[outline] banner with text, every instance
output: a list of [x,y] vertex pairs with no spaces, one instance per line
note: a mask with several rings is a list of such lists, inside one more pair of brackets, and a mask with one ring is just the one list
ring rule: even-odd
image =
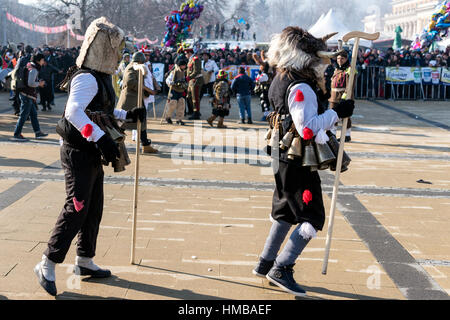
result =
[[422,84],[429,85],[431,84],[436,85],[443,84],[450,85],[450,80],[449,69],[442,68],[438,67],[424,67],[420,68],[414,67],[386,67],[386,84]]
[[441,71],[441,83],[445,85],[450,86],[450,68],[442,68]]

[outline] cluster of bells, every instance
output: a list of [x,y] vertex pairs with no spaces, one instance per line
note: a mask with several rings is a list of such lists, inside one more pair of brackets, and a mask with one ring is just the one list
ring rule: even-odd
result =
[[[315,143],[312,139],[308,141],[304,140],[304,146],[302,146],[302,139],[296,132],[295,128],[288,131],[280,141],[280,132],[279,128],[272,128],[267,131],[265,138],[268,146],[267,153],[271,155],[271,150],[275,150],[275,148],[280,148],[284,153],[287,149],[287,158],[290,160],[297,160],[301,159],[302,166],[307,167],[311,167],[312,171],[329,169],[332,171],[336,171],[337,161],[337,157],[339,149],[339,143],[334,134],[330,132],[326,132],[329,138],[329,141],[323,144]],[[351,160],[344,150],[341,169],[341,173],[347,171]]]
[[[124,130],[119,127],[114,125],[112,120],[109,118],[110,116],[102,112],[94,112],[86,111],[87,114],[91,121],[95,123],[107,134],[115,141],[119,150],[120,157],[111,163],[115,173],[125,171],[125,167],[131,163],[125,144],[125,140],[126,136]],[[102,161],[103,165],[108,166],[109,164],[102,155]]]

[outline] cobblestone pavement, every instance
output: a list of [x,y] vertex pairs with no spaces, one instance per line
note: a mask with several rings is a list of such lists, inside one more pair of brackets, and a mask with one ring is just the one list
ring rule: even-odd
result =
[[[57,267],[58,299],[295,299],[263,279],[254,277],[251,272],[261,250],[271,225],[269,218],[274,183],[269,161],[261,152],[266,124],[259,121],[261,114],[258,101],[253,99],[254,125],[239,124],[236,103],[226,122],[228,129],[210,128],[205,121],[187,121],[184,127],[162,124],[149,109],[149,135],[160,154],[141,156],[137,240],[137,265],[130,265],[131,221],[134,177],[135,143],[126,138],[132,164],[123,173],[115,174],[111,168],[105,168],[105,205],[95,262],[112,270],[113,278],[102,280],[76,277],[71,273],[76,251],[72,247],[65,262]],[[349,171],[342,175],[327,276],[321,274],[328,220],[324,229],[308,246],[295,265],[295,278],[308,292],[306,299],[447,299],[450,291],[450,174],[450,112],[447,102],[428,102],[358,101],[353,120],[352,142],[345,145],[352,160]],[[54,129],[67,97],[58,94],[53,112],[38,112],[42,130],[51,134],[47,140],[18,143],[11,140],[16,117],[12,115],[6,92],[0,95],[0,299],[53,299],[40,288],[32,269],[40,259],[65,198],[64,177],[59,161],[59,139]],[[329,171],[322,171],[325,208],[329,211],[334,175]],[[202,102],[202,120],[209,116],[210,108],[206,96]],[[159,98],[156,105],[158,118],[162,113],[165,99]],[[26,123],[23,136],[33,138],[31,124]]]

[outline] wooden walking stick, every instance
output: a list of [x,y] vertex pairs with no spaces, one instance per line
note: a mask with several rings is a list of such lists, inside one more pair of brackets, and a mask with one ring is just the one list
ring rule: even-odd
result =
[[170,86],[166,102],[163,113],[160,123],[160,125],[162,125],[166,115],[168,106],[170,99],[172,87]]
[[[141,122],[139,118],[137,121],[137,127],[136,150],[135,173],[134,193],[133,206],[132,229],[131,259],[130,263],[135,265],[135,253],[136,241],[137,219],[138,191],[139,179],[139,163],[140,149],[141,127]],[[142,69],[143,68],[139,68],[138,75],[138,103],[137,107],[142,108],[143,106],[143,91],[144,73]]]
[[[343,119],[340,141],[339,151],[338,153],[335,180],[332,197],[327,236],[326,241],[325,256],[323,261],[322,274],[326,275],[327,271],[328,261],[331,244],[335,213],[341,169],[344,150],[345,138],[347,129],[348,117]],[[348,86],[349,90],[347,97],[347,99],[353,99],[353,88],[356,72],[356,64],[358,56],[359,43],[360,39],[372,40],[373,41],[379,38],[380,33],[369,34],[367,33],[357,31],[353,31],[343,36],[343,42],[347,42],[354,37],[355,40],[352,53],[352,60]]]

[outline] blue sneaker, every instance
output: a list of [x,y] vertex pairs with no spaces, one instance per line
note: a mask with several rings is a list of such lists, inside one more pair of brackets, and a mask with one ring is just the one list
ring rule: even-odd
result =
[[296,296],[302,297],[306,296],[306,292],[303,288],[298,285],[293,277],[294,270],[293,269],[294,265],[284,266],[281,267],[274,265],[266,276],[269,281],[281,288],[287,292],[292,294]]
[[252,271],[253,274],[259,277],[265,277],[273,266],[274,265],[274,261],[268,261],[262,258],[260,258],[260,260],[256,266]]
[[40,131],[36,133],[35,134],[35,138],[38,140],[40,140],[48,136],[49,135]]

